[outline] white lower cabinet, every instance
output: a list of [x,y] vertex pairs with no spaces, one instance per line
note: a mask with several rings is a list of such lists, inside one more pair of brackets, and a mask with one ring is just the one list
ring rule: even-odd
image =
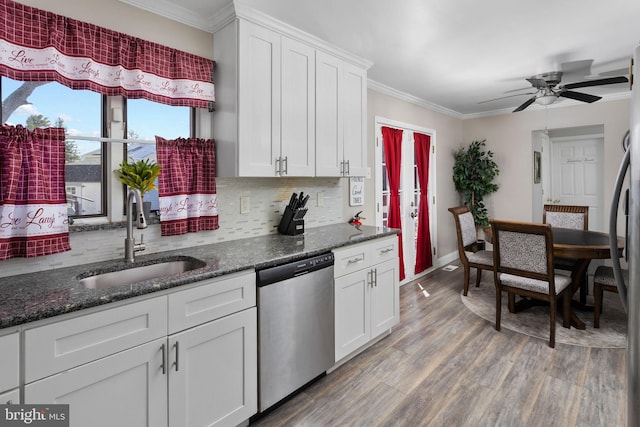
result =
[[20,383],[19,374],[20,369],[19,336],[19,332],[14,332],[6,335],[0,336],[0,359],[3,363],[0,363],[0,404],[4,404],[11,403],[15,404],[20,403],[20,398],[19,387]]
[[166,339],[159,339],[83,365],[32,383],[25,386],[25,403],[44,404],[42,403],[70,404],[70,426],[85,426],[100,427],[127,426],[134,427],[167,425],[167,379],[163,372],[163,350]]
[[[257,412],[257,310],[255,306],[255,272],[249,271],[201,282],[169,294],[26,330],[25,373],[24,402],[38,404],[54,403],[70,405],[70,423],[71,427],[100,426],[156,427],[235,426],[247,420]],[[17,402],[20,393],[11,391],[0,396]],[[126,342],[130,348],[121,349]]]
[[171,336],[168,343],[170,365],[169,376],[169,426],[234,426],[246,420],[257,411],[257,311],[255,307]]
[[390,237],[335,250],[335,281],[335,360],[339,361],[364,346],[399,322],[399,299],[398,276],[397,236]]

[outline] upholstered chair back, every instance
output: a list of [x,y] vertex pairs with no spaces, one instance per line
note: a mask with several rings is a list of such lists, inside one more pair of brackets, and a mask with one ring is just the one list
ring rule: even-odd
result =
[[472,213],[470,211],[459,215],[461,231],[462,235],[463,245],[466,246],[473,244],[476,240],[476,229],[475,224]]
[[555,205],[544,205],[543,216],[543,223],[551,225],[553,227],[587,230],[588,228],[588,206]]
[[499,233],[499,246],[500,260],[502,267],[511,268],[517,270],[522,270],[534,272],[542,274],[547,274],[547,256],[548,252],[544,235],[524,233],[511,231],[503,231]]

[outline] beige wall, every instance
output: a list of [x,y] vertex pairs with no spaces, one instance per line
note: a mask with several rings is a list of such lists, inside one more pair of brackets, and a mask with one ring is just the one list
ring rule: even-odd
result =
[[[500,168],[500,174],[497,179],[500,189],[486,199],[490,217],[497,217],[528,221],[532,220],[532,178],[533,172],[532,131],[545,129],[545,111],[541,109],[482,118],[463,120],[463,140],[468,143],[475,139],[487,139],[487,148],[495,152],[494,157]],[[605,208],[604,224],[608,224],[609,212],[609,204],[615,179],[623,154],[621,147],[621,141],[629,126],[629,99],[606,101],[568,107],[548,108],[547,113],[547,129],[554,129],[603,124],[604,128],[604,176],[603,176]]]
[[18,2],[44,10],[107,28],[113,30],[178,49],[207,58],[213,58],[213,39],[212,34],[162,17],[124,3],[118,0],[18,0]]
[[[454,188],[451,173],[453,165],[453,153],[462,143],[462,120],[451,116],[445,115],[370,89],[368,93],[367,132],[369,142],[368,151],[368,164],[370,165],[372,178],[365,180],[365,203],[363,215],[367,218],[365,224],[375,225],[375,196],[374,169],[378,166],[374,164],[375,142],[375,118],[380,117],[421,127],[436,130],[436,208],[435,212],[437,224],[437,257],[446,255],[456,250],[455,230],[453,220],[447,208],[460,204],[460,198]],[[345,217],[349,218],[360,209],[348,206],[348,194],[345,192]]]

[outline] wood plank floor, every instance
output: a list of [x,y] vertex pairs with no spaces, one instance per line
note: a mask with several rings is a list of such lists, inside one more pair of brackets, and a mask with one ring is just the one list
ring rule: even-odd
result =
[[453,272],[439,271],[401,288],[401,320],[391,334],[333,372],[310,386],[265,416],[251,423],[256,426],[561,426],[626,426],[626,350],[578,347],[557,343],[555,349],[549,348],[546,340],[530,337],[504,329],[495,332],[494,325],[470,312],[461,302],[462,272],[461,267]]

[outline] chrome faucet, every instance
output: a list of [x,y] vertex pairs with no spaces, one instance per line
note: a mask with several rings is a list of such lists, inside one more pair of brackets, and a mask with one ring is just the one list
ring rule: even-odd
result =
[[147,227],[146,219],[145,219],[143,211],[143,200],[140,191],[136,189],[131,189],[127,195],[127,218],[126,223],[127,235],[125,239],[125,262],[135,262],[135,252],[144,251],[146,247],[143,241],[143,236],[142,234],[140,243],[136,244],[133,236],[133,199],[135,198],[137,206],[137,214],[136,227],[139,229],[143,229]]

